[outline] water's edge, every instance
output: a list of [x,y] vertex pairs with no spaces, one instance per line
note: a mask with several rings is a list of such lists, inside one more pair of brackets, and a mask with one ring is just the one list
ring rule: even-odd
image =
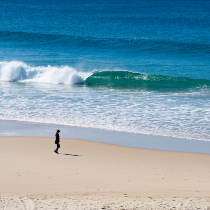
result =
[[191,140],[187,139],[176,138],[164,136],[157,136],[122,132],[92,128],[87,128],[70,126],[62,125],[51,124],[28,122],[20,121],[0,120],[0,136],[17,136],[40,137],[54,137],[55,130],[59,128],[61,131],[61,138],[67,138],[80,139],[97,142],[101,142],[109,144],[148,149],[169,151],[186,152],[199,153],[210,154],[210,141]]

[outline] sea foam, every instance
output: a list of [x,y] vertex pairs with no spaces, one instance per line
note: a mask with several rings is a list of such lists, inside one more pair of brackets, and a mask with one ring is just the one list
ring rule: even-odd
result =
[[84,83],[84,81],[82,77],[77,71],[75,68],[67,66],[63,66],[59,67],[55,66],[31,66],[26,64],[26,63],[18,61],[3,61],[5,62],[0,62],[0,81],[15,82],[38,82],[42,83],[63,84],[71,85],[76,84],[80,84]]

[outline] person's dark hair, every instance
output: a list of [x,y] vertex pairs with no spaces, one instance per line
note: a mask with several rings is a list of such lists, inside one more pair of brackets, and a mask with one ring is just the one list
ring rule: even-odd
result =
[[60,131],[58,128],[57,132],[59,133]]

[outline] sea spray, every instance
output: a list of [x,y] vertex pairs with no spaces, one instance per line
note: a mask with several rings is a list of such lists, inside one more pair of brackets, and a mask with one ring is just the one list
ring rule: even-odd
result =
[[23,80],[25,80],[28,76],[26,71],[28,67],[25,63],[21,62],[13,61],[9,62],[0,62],[0,80],[3,81],[13,82]]
[[20,82],[35,82],[42,83],[61,84],[65,84],[70,85],[77,84],[81,84],[83,83],[83,79],[73,67],[65,66],[58,67],[54,66],[31,66],[19,61],[12,61],[10,62],[0,62],[0,81],[15,82],[19,81]]

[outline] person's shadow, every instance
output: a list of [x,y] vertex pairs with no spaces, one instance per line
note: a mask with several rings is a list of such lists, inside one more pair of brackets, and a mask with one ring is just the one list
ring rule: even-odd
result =
[[67,153],[63,154],[66,156],[70,156],[77,157],[82,156],[80,155]]

